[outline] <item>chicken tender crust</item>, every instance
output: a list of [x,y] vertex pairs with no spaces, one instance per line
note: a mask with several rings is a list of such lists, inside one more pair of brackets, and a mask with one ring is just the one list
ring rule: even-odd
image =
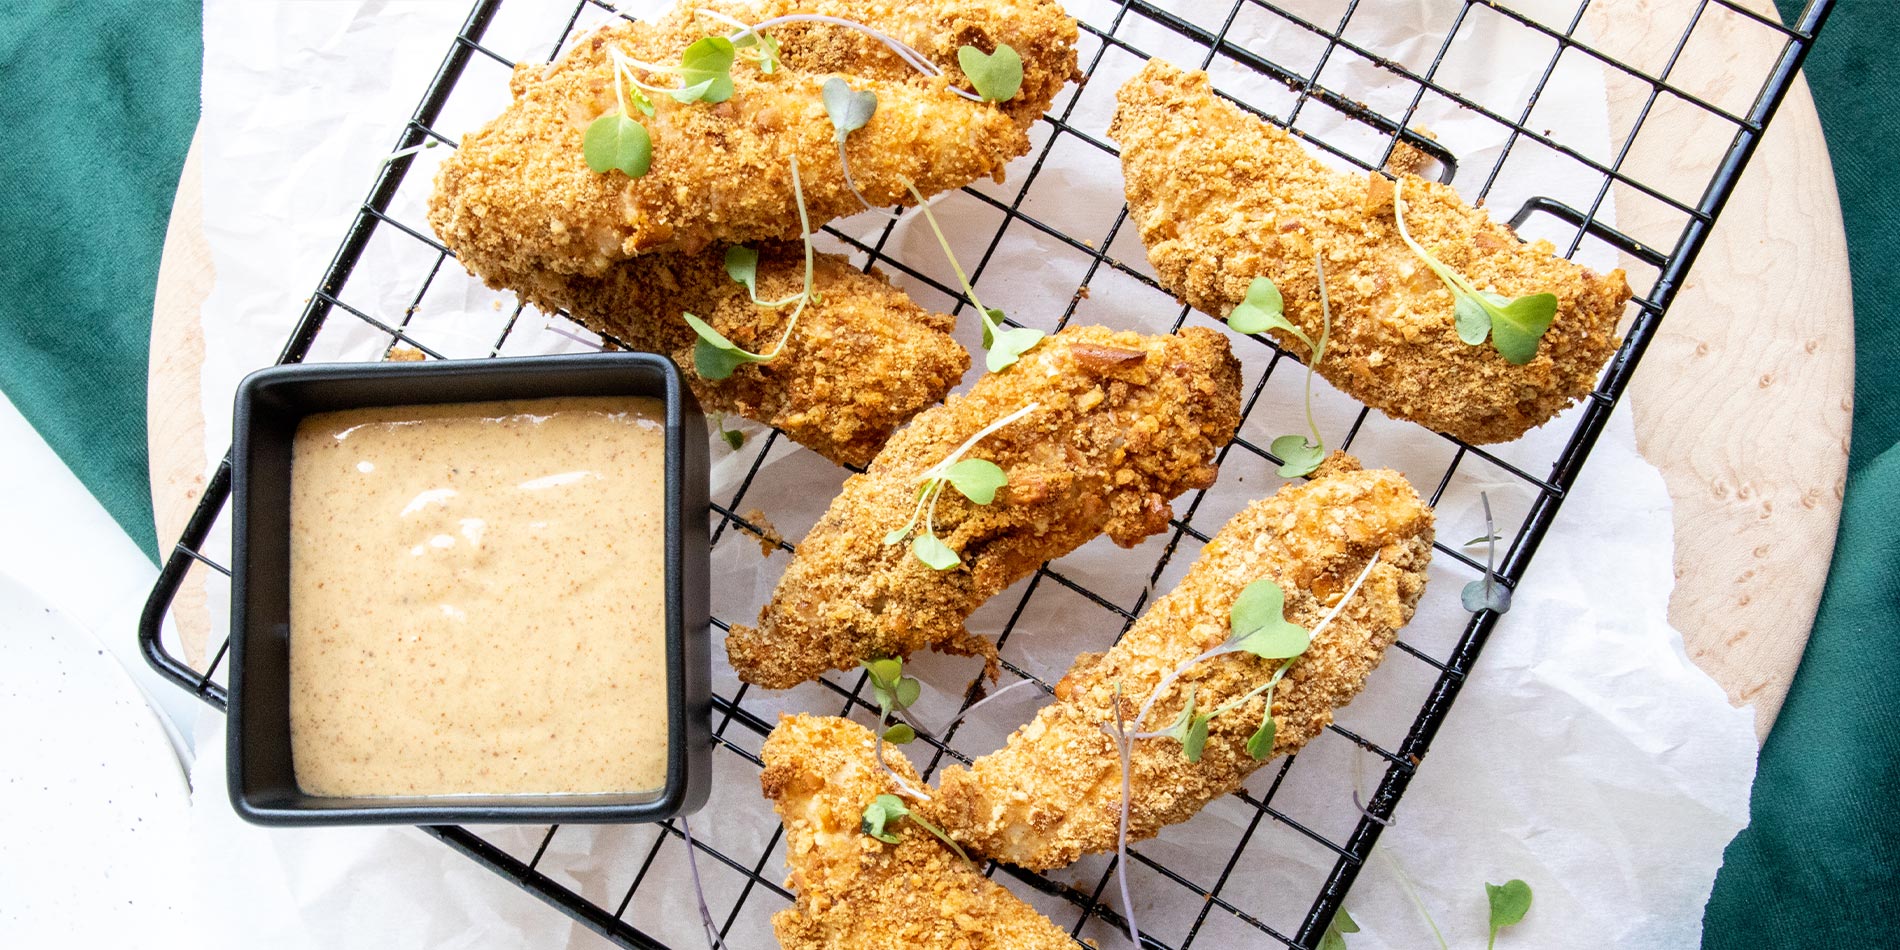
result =
[[[655,21],[614,24],[582,38],[554,65],[520,65],[510,85],[515,100],[500,116],[466,137],[438,174],[429,216],[431,225],[471,271],[481,275],[537,268],[598,276],[616,260],[661,249],[698,250],[710,244],[798,238],[800,232],[789,167],[797,156],[806,205],[815,225],[863,209],[847,185],[819,88],[834,74],[878,95],[877,114],[847,140],[852,179],[872,203],[882,206],[908,202],[907,178],[927,195],[1001,173],[1007,161],[1028,151],[1027,128],[1075,71],[1076,24],[1054,0],[992,4],[939,0],[899,4],[876,0],[694,0]],[[735,30],[703,12],[710,9],[750,24],[793,13],[834,16],[877,28],[904,41],[944,71],[928,79],[863,32],[829,24],[789,23],[767,29],[781,44],[782,66],[770,74],[743,60],[730,70],[736,91],[722,103],[679,103],[663,93],[651,93],[655,115],[632,114],[650,132],[651,169],[637,180],[617,171],[594,173],[585,162],[581,140],[590,122],[617,108],[611,49],[640,62],[673,65],[692,42]],[[948,90],[969,85],[957,64],[957,49],[966,43],[988,51],[1005,42],[1023,56],[1025,79],[1019,95],[1004,103],[975,103]],[[670,88],[679,82],[671,75],[642,71],[642,82]]]
[[[886,445],[866,473],[854,476],[802,542],[755,627],[733,627],[726,642],[732,666],[744,681],[768,688],[787,688],[867,659],[907,655],[926,646],[988,656],[993,647],[966,634],[962,623],[982,603],[1038,567],[1104,532],[1125,547],[1165,528],[1172,515],[1170,500],[1185,490],[1213,484],[1215,452],[1230,440],[1239,422],[1239,367],[1222,333],[1200,327],[1157,336],[1097,327],[1072,327],[1044,341],[1008,370],[983,376],[968,394],[921,413]],[[944,490],[935,514],[936,535],[963,558],[961,566],[939,572],[918,561],[907,544],[884,544],[885,534],[910,520],[922,475],[981,429],[1034,402],[1036,411],[984,438],[964,457],[990,460],[1007,471],[1008,481],[988,506],[973,505],[954,490]]]
[[[1247,584],[1270,577],[1286,592],[1286,618],[1311,630],[1338,603],[1376,553],[1378,560],[1353,598],[1314,640],[1273,692],[1274,755],[1294,753],[1332,721],[1334,709],[1352,700],[1410,617],[1424,588],[1433,535],[1433,515],[1402,476],[1390,470],[1362,470],[1353,458],[1336,452],[1307,484],[1291,484],[1240,512],[1209,542],[1178,588],[1156,602],[1106,654],[1082,656],[1058,685],[1055,701],[1012,735],[1005,748],[944,772],[937,796],[921,810],[967,848],[1004,862],[1044,871],[1116,847],[1121,805],[1121,769],[1115,742],[1102,728],[1114,723],[1117,685],[1128,724],[1167,673],[1228,638],[1230,609]],[[1261,722],[1263,701],[1259,697],[1213,720],[1201,759],[1190,764],[1179,742],[1168,736],[1133,740],[1129,840],[1151,838],[1163,827],[1192,818],[1212,799],[1232,792],[1263,763],[1251,758],[1245,744]],[[1268,682],[1278,663],[1238,652],[1202,661],[1173,682],[1140,727],[1156,731],[1174,720],[1193,690],[1203,712]]]
[[[716,247],[696,254],[667,253],[646,255],[616,264],[598,278],[529,270],[510,280],[526,300],[544,309],[566,309],[578,323],[636,349],[668,355],[678,364],[704,411],[738,415],[779,428],[797,442],[840,464],[866,466],[892,433],[922,409],[939,403],[969,367],[969,352],[951,336],[955,318],[921,308],[877,271],[861,272],[840,255],[816,254],[813,286],[818,298],[803,310],[783,352],[770,362],[742,364],[727,380],[705,380],[693,369],[696,335],[683,319],[687,312],[705,320],[739,346],[755,352],[769,352],[781,337],[795,307],[760,308],[723,267],[724,249]],[[785,300],[803,289],[804,258],[801,244],[772,242],[758,246],[757,288],[760,300]]]
[[[1118,91],[1118,109],[1108,134],[1121,146],[1128,205],[1163,287],[1209,315],[1223,316],[1240,302],[1254,277],[1271,277],[1284,296],[1287,319],[1317,340],[1321,324],[1315,249],[1325,257],[1333,327],[1320,374],[1342,390],[1380,411],[1478,444],[1513,440],[1586,394],[1618,343],[1616,326],[1631,293],[1621,270],[1599,275],[1555,255],[1549,242],[1521,243],[1512,231],[1464,202],[1452,188],[1403,175],[1407,229],[1421,245],[1480,289],[1514,297],[1548,291],[1559,298],[1557,314],[1530,363],[1512,366],[1490,344],[1466,345],[1455,333],[1453,295],[1401,239],[1395,225],[1392,181],[1379,174],[1350,175],[1331,170],[1308,154],[1290,134],[1213,95],[1207,77],[1154,59]],[[1273,331],[1279,342],[1309,360],[1305,346],[1285,331]]]
[[[786,832],[785,854],[797,903],[773,917],[773,927],[783,950],[914,950],[919,947],[970,950],[1072,950],[1077,946],[1064,931],[908,820],[890,829],[902,839],[893,846],[861,832],[862,809],[878,795],[893,792],[890,782],[874,763],[871,731],[846,719],[800,715],[784,717],[764,742],[761,786],[780,816]],[[914,769],[899,751],[886,747],[886,762],[914,785],[920,784]]]

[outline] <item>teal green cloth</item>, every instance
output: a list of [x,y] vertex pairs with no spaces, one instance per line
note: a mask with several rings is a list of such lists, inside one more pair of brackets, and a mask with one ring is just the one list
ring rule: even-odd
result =
[[[1732,845],[1706,914],[1705,950],[1900,946],[1900,839],[1891,811],[1900,801],[1900,438],[1900,324],[1892,302],[1900,292],[1900,188],[1893,183],[1900,160],[1900,73],[1887,64],[1900,44],[1900,18],[1877,0],[1843,0],[1808,67],[1830,141],[1849,239],[1855,293],[1858,373],[1849,487],[1834,568],[1806,657],[1763,755],[1753,803],[1753,824]],[[155,551],[146,473],[143,399],[148,327],[157,263],[177,174],[197,116],[201,11],[183,3],[25,1],[0,6],[0,123],[11,139],[0,155],[0,385],[137,541]]]
[[[1893,812],[1900,803],[1900,445],[1900,324],[1900,297],[1900,187],[1894,180],[1900,157],[1900,76],[1890,63],[1900,43],[1900,23],[1890,2],[1841,0],[1806,66],[1830,147],[1849,244],[1855,307],[1857,377],[1848,488],[1829,582],[1799,671],[1761,758],[1751,806],[1751,825],[1730,846],[1705,916],[1704,950],[1900,947],[1900,824]],[[1781,0],[1783,14],[1791,21],[1800,4]]]
[[133,539],[154,557],[157,551],[147,471],[145,391],[148,337],[159,258],[178,175],[198,118],[201,65],[201,8],[193,3],[20,0],[0,6],[0,126],[8,140],[0,150],[0,387]]

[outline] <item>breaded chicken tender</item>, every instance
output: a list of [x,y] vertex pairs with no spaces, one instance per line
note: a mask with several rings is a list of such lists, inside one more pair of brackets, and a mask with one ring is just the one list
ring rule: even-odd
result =
[[[1007,371],[985,375],[967,394],[920,414],[888,443],[865,474],[853,476],[803,541],[754,628],[733,626],[726,642],[732,666],[744,681],[767,688],[789,688],[832,669],[849,669],[865,659],[904,656],[926,646],[993,659],[994,646],[965,632],[964,621],[983,602],[1036,569],[1104,532],[1125,547],[1167,527],[1171,499],[1186,490],[1213,484],[1215,452],[1230,440],[1239,422],[1239,367],[1223,334],[1201,327],[1155,336],[1091,326],[1070,328],[1040,343]],[[988,460],[1006,470],[1008,481],[989,505],[975,505],[953,490],[943,491],[935,515],[935,533],[963,562],[942,572],[923,564],[905,543],[884,544],[886,534],[912,517],[922,476],[983,428],[1033,404],[1038,408],[977,442],[965,457]]]
[[[1038,871],[1066,865],[1082,855],[1116,849],[1122,797],[1120,761],[1115,741],[1103,728],[1114,726],[1117,685],[1127,729],[1168,673],[1228,639],[1230,610],[1245,586],[1267,577],[1286,593],[1285,617],[1311,630],[1341,600],[1376,554],[1379,559],[1349,602],[1317,635],[1273,692],[1274,755],[1295,752],[1331,722],[1335,708],[1351,701],[1411,616],[1423,589],[1433,536],[1433,515],[1402,476],[1390,470],[1362,470],[1354,458],[1336,452],[1306,484],[1292,483],[1241,511],[1210,541],[1178,587],[1153,605],[1106,654],[1082,655],[1056,688],[1057,700],[1011,736],[1005,748],[944,772],[937,796],[919,811],[972,851]],[[1188,762],[1180,742],[1167,736],[1132,740],[1129,840],[1143,839],[1197,814],[1210,800],[1236,790],[1262,763],[1251,758],[1245,745],[1262,720],[1263,700],[1257,697],[1213,720],[1199,763]],[[1192,693],[1204,713],[1269,681],[1278,664],[1246,653],[1229,653],[1192,664],[1156,701],[1140,729],[1158,732],[1175,719]]]
[[[783,950],[920,950],[925,947],[976,950],[1076,950],[1068,934],[911,821],[886,827],[902,839],[892,846],[861,831],[862,811],[876,796],[894,792],[889,777],[875,766],[870,731],[846,719],[800,715],[784,717],[763,743],[761,785],[766,798],[772,800],[786,830],[785,852],[796,905],[773,916],[774,930]],[[887,748],[885,761],[914,785],[920,780],[903,754]]]
[[[1424,248],[1480,289],[1512,297],[1549,291],[1559,299],[1557,313],[1530,363],[1512,366],[1490,344],[1466,345],[1455,332],[1453,295],[1401,239],[1395,223],[1392,181],[1377,173],[1354,175],[1333,171],[1309,155],[1290,134],[1213,95],[1207,76],[1154,59],[1118,91],[1118,109],[1108,134],[1121,146],[1128,206],[1164,288],[1209,315],[1224,316],[1241,301],[1254,277],[1272,278],[1284,296],[1286,318],[1317,340],[1322,322],[1314,251],[1324,255],[1333,326],[1319,374],[1368,406],[1478,444],[1513,440],[1586,394],[1618,343],[1616,326],[1631,292],[1620,269],[1601,275],[1556,256],[1549,242],[1521,243],[1510,229],[1467,204],[1449,186],[1403,176],[1407,229]],[[1307,360],[1306,347],[1290,334],[1273,330],[1279,342]]]
[[[617,260],[662,249],[695,251],[712,244],[798,238],[800,231],[790,172],[790,159],[798,157],[805,201],[814,225],[863,209],[846,182],[820,88],[834,74],[878,96],[876,115],[846,142],[852,178],[873,205],[909,203],[906,179],[928,195],[1001,173],[1007,161],[1028,151],[1027,129],[1075,71],[1076,24],[1054,0],[1028,0],[1002,5],[959,0],[930,0],[901,4],[864,0],[693,0],[654,22],[615,24],[582,38],[554,65],[520,65],[510,82],[514,101],[500,116],[466,138],[438,174],[429,214],[430,224],[472,272],[485,277],[535,268],[598,276]],[[780,43],[782,65],[771,74],[744,60],[731,67],[734,93],[721,103],[680,103],[664,93],[651,93],[655,115],[632,114],[650,133],[652,161],[644,177],[590,171],[582,150],[583,133],[595,119],[617,108],[612,49],[633,60],[671,66],[694,41],[736,31],[706,9],[754,24],[787,14],[826,15],[876,28],[909,44],[943,72],[928,79],[878,41],[848,27],[803,21],[772,26],[765,33]],[[1018,95],[1003,103],[971,102],[948,89],[970,85],[958,66],[957,50],[966,43],[987,52],[1007,43],[1024,59],[1024,82]],[[642,82],[670,89],[680,81],[670,74],[641,71]]]
[[[841,464],[866,466],[891,434],[920,410],[939,403],[969,367],[969,352],[951,336],[955,318],[921,308],[880,273],[859,271],[840,255],[816,254],[814,273],[815,300],[803,310],[783,352],[769,362],[743,364],[727,380],[705,380],[694,370],[695,335],[682,316],[688,312],[706,321],[738,345],[753,352],[768,352],[777,344],[795,307],[760,308],[724,268],[724,249],[716,247],[694,254],[669,253],[646,255],[616,264],[598,278],[529,270],[511,282],[525,299],[545,309],[566,309],[579,323],[637,349],[668,355],[678,364],[704,411],[735,414],[780,428],[792,439]],[[758,246],[758,299],[772,301],[795,296],[803,289],[804,259],[800,244],[774,242]]]

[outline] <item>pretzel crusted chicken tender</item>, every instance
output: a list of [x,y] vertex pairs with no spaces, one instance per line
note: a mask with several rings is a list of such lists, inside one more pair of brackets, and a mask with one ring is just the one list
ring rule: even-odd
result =
[[[1008,160],[1028,150],[1027,128],[1075,71],[1076,25],[1054,0],[1031,0],[1005,5],[946,0],[897,4],[874,0],[694,0],[656,21],[616,24],[583,37],[557,63],[517,67],[511,83],[513,103],[498,117],[467,137],[439,172],[430,209],[430,224],[472,272],[485,277],[533,268],[597,275],[617,260],[662,249],[697,250],[711,244],[800,237],[789,162],[798,158],[805,204],[815,224],[863,209],[849,188],[819,89],[834,75],[878,97],[876,114],[847,140],[851,178],[874,205],[909,203],[906,179],[927,195],[1001,173]],[[627,106],[651,137],[651,168],[641,177],[591,171],[583,155],[583,135],[593,120],[618,109],[614,55],[661,66],[677,66],[686,47],[708,37],[730,37],[737,28],[708,11],[753,24],[792,14],[836,17],[881,30],[915,49],[943,72],[928,78],[877,40],[847,26],[797,21],[769,26],[764,33],[779,44],[781,62],[770,74],[744,58],[730,69],[734,90],[726,101],[681,103],[664,93],[649,93],[654,115]],[[1005,103],[974,102],[950,91],[970,85],[958,66],[957,50],[968,43],[986,53],[1005,43],[1022,55],[1025,76],[1019,94]],[[674,88],[678,77],[634,66],[634,75],[651,86]]]
[[[817,254],[814,271],[815,299],[804,308],[783,352],[770,362],[741,364],[726,380],[706,380],[693,369],[696,335],[683,318],[688,312],[704,320],[740,346],[757,353],[772,350],[796,307],[761,308],[725,270],[723,249],[713,248],[694,254],[669,253],[646,255],[616,264],[599,277],[527,271],[516,284],[524,298],[545,309],[566,309],[579,323],[637,349],[669,355],[680,367],[704,411],[738,415],[777,427],[794,440],[841,464],[867,465],[892,432],[921,410],[939,402],[969,368],[969,352],[950,335],[955,318],[923,309],[876,271],[861,272],[840,255]],[[801,293],[804,277],[803,248],[797,243],[769,243],[758,246],[757,295],[761,300],[782,300]]]
[[[1156,336],[1098,327],[1072,327],[1040,343],[1007,371],[985,375],[968,393],[922,413],[887,444],[866,473],[854,476],[802,542],[755,627],[733,627],[726,643],[733,668],[746,683],[786,689],[833,669],[849,669],[865,659],[904,656],[926,646],[993,657],[993,646],[966,633],[963,622],[982,603],[1048,560],[1068,553],[1103,532],[1125,547],[1167,527],[1174,496],[1215,481],[1214,453],[1230,440],[1239,422],[1239,367],[1222,333],[1200,327]],[[911,519],[925,475],[980,431],[1033,404],[1035,408],[975,442],[965,458],[987,460],[1006,470],[1007,482],[986,506],[973,503],[954,490],[942,491],[934,516],[935,533],[962,562],[940,572],[920,561],[907,543],[886,543],[886,535]]]
[[[1407,226],[1414,240],[1480,290],[1512,297],[1548,292],[1557,296],[1557,313],[1528,364],[1512,365],[1489,344],[1467,345],[1457,336],[1453,294],[1401,238],[1395,220],[1392,181],[1379,174],[1352,175],[1333,171],[1309,155],[1290,134],[1213,95],[1207,76],[1154,59],[1118,91],[1118,109],[1108,134],[1121,146],[1127,202],[1162,284],[1183,301],[1211,315],[1226,315],[1243,299],[1253,278],[1270,277],[1284,296],[1286,318],[1316,340],[1322,324],[1314,253],[1324,255],[1333,326],[1323,361],[1316,368],[1328,381],[1371,407],[1478,444],[1513,440],[1587,393],[1617,344],[1616,326],[1630,292],[1621,270],[1601,275],[1556,256],[1549,242],[1521,243],[1511,230],[1463,201],[1451,188],[1407,175],[1402,177]],[[1311,355],[1293,335],[1275,329],[1276,338],[1306,360]]]
[[[773,917],[774,930],[783,950],[912,950],[916,948],[958,948],[970,950],[1075,950],[1068,934],[910,820],[885,830],[901,838],[895,846],[871,837],[860,828],[863,811],[878,795],[893,792],[891,780],[875,764],[872,732],[846,719],[801,715],[784,717],[763,743],[761,786],[781,817],[786,833],[785,854],[797,903]],[[920,784],[914,769],[899,751],[886,749],[886,762],[913,785]]]
[[[1271,754],[1294,753],[1331,721],[1334,709],[1354,697],[1412,614],[1423,589],[1433,536],[1433,515],[1402,476],[1390,470],[1362,470],[1352,457],[1336,452],[1308,483],[1288,485],[1240,512],[1210,541],[1178,587],[1153,605],[1106,654],[1082,656],[1055,689],[1057,699],[1011,736],[1005,748],[944,772],[937,796],[919,811],[968,848],[998,860],[1037,870],[1064,866],[1084,854],[1116,849],[1122,799],[1121,765],[1115,740],[1103,728],[1115,726],[1117,686],[1129,734],[1139,711],[1170,672],[1228,639],[1230,611],[1244,587],[1263,578],[1275,581],[1285,593],[1285,619],[1313,630],[1364,573],[1360,588],[1290,667],[1270,696],[1277,726]],[[1260,765],[1245,746],[1263,718],[1263,699],[1255,698],[1213,720],[1199,763],[1187,761],[1180,741],[1166,736],[1132,739],[1129,840],[1149,838],[1167,825],[1187,820],[1214,798],[1232,792]],[[1279,662],[1230,652],[1189,665],[1155,702],[1139,729],[1156,732],[1175,719],[1192,693],[1202,713],[1268,682]]]

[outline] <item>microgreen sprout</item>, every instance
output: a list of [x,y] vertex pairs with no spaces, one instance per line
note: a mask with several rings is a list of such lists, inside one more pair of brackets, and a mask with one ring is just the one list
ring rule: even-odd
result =
[[1532,902],[1532,891],[1527,883],[1519,879],[1513,879],[1502,885],[1485,884],[1489,911],[1489,939],[1486,950],[1494,950],[1497,934],[1502,928],[1520,923],[1527,914]]
[[1316,950],[1348,950],[1343,934],[1358,933],[1361,929],[1342,906],[1338,911],[1326,929]]
[[879,794],[862,811],[860,831],[866,835],[889,844],[898,844],[902,840],[890,829],[896,822],[907,819],[942,841],[968,863],[975,864],[960,845],[937,826],[913,812],[897,796],[889,794]]
[[993,53],[986,54],[974,46],[966,45],[960,47],[957,54],[959,65],[983,100],[989,102],[1007,101],[1015,97],[1020,90],[1023,80],[1023,63],[1020,55],[1007,44],[999,44]]
[[746,436],[742,431],[727,428],[725,415],[721,413],[716,415],[715,424],[721,438],[734,452],[744,447]]
[[883,743],[888,741],[898,744],[905,744],[916,739],[916,731],[906,721],[891,725],[893,717],[900,717],[920,697],[921,685],[917,679],[903,674],[903,661],[901,656],[867,661],[863,665],[873,689],[873,696],[879,707],[879,716],[874,739],[874,753],[877,764],[890,778],[900,792],[920,800],[929,798],[926,793],[912,784],[888,765],[883,756]]
[[[615,62],[615,90],[617,111],[604,114],[590,124],[583,134],[583,156],[591,171],[601,174],[617,169],[632,179],[644,176],[650,168],[652,153],[651,139],[645,126],[630,117],[627,84],[634,81],[618,51],[612,51]],[[636,88],[633,94],[645,113],[651,116],[653,109]]]
[[1512,591],[1498,581],[1494,570],[1496,542],[1499,538],[1495,530],[1487,493],[1480,492],[1481,500],[1485,512],[1486,535],[1470,543],[1482,542],[1486,544],[1486,564],[1483,578],[1469,582],[1461,591],[1461,600],[1464,608],[1473,613],[1488,609],[1500,615],[1509,611],[1512,601]]
[[1315,253],[1315,263],[1322,314],[1322,326],[1317,345],[1296,329],[1292,331],[1308,344],[1309,353],[1304,380],[1304,405],[1311,438],[1295,434],[1277,437],[1270,443],[1270,451],[1283,460],[1277,472],[1283,478],[1303,477],[1317,469],[1325,457],[1325,447],[1313,416],[1311,391],[1314,372],[1325,356],[1330,334],[1330,308],[1323,260],[1323,256]]
[[[882,541],[886,545],[898,544],[910,537],[912,553],[927,566],[940,571],[957,567],[961,562],[960,557],[937,537],[934,530],[934,512],[946,483],[974,504],[987,505],[993,502],[996,490],[1007,483],[1007,474],[992,461],[961,458],[982,439],[1036,410],[1040,404],[1033,402],[982,428],[941,461],[920,475],[913,514],[905,524],[888,532]],[[921,519],[923,531],[913,536]]]
[[800,221],[805,260],[803,292],[794,298],[771,302],[759,302],[756,293],[757,252],[742,248],[729,249],[726,258],[727,272],[735,281],[747,286],[754,302],[761,306],[776,307],[795,302],[796,307],[787,321],[783,333],[774,347],[766,353],[755,353],[742,349],[701,319],[689,313],[683,316],[698,336],[694,351],[695,371],[704,378],[716,381],[728,378],[740,364],[770,362],[784,350],[803,311],[814,296],[814,253],[808,216],[803,197],[797,158],[794,154],[790,161],[792,183]]
[[1302,477],[1314,471],[1325,458],[1324,445],[1312,413],[1311,391],[1313,372],[1324,358],[1330,334],[1330,309],[1322,257],[1316,253],[1315,260],[1322,311],[1322,329],[1317,342],[1285,317],[1283,295],[1271,279],[1263,276],[1251,280],[1245,298],[1228,313],[1227,324],[1237,332],[1253,335],[1275,330],[1286,332],[1306,345],[1308,351],[1305,385],[1305,410],[1311,436],[1287,435],[1274,438],[1269,450],[1282,461],[1277,473],[1284,478]]
[[1402,177],[1395,183],[1393,197],[1398,231],[1404,242],[1444,283],[1453,294],[1455,326],[1460,339],[1468,345],[1480,345],[1488,338],[1506,361],[1515,365],[1525,365],[1535,357],[1540,339],[1553,321],[1558,304],[1557,296],[1546,292],[1511,298],[1475,288],[1468,279],[1430,254],[1410,236],[1406,224]]
[[690,875],[695,890],[702,927],[711,950],[725,950],[725,945],[720,937],[705,896],[702,882],[697,865],[694,843],[687,818],[682,815],[679,820],[683,839],[685,843]]
[[876,210],[857,187],[852,177],[846,152],[847,135],[865,126],[875,114],[878,102],[875,92],[868,90],[853,90],[847,81],[840,77],[832,76],[822,85],[821,94],[824,106],[834,126],[840,167],[847,187],[867,210]]
[[1030,328],[1003,328],[1004,311],[984,307],[951,249],[948,241],[933,215],[926,200],[912,182],[905,182],[954,270],[966,295],[977,311],[982,321],[982,342],[987,351],[985,363],[988,371],[999,372],[1015,364],[1023,354],[1038,344],[1046,336],[1042,331]]
[[[1270,757],[1278,727],[1272,716],[1273,692],[1296,660],[1307,650],[1314,638],[1328,627],[1356,594],[1381,557],[1376,552],[1345,594],[1310,632],[1284,617],[1284,591],[1271,579],[1262,578],[1245,587],[1230,609],[1230,635],[1226,641],[1177,666],[1162,678],[1138,712],[1134,722],[1138,728],[1157,701],[1178,678],[1200,662],[1231,653],[1244,652],[1263,659],[1281,661],[1268,681],[1204,714],[1199,728],[1190,720],[1183,742],[1184,754],[1189,751],[1186,740],[1199,731],[1198,744],[1206,742],[1205,723],[1245,705],[1255,697],[1265,694],[1262,723],[1247,741],[1247,752],[1258,762]],[[1174,726],[1165,731],[1135,734],[1135,738],[1153,738],[1173,735]],[[1189,761],[1198,761],[1200,749],[1196,748]],[[1189,707],[1195,702],[1190,694]]]

